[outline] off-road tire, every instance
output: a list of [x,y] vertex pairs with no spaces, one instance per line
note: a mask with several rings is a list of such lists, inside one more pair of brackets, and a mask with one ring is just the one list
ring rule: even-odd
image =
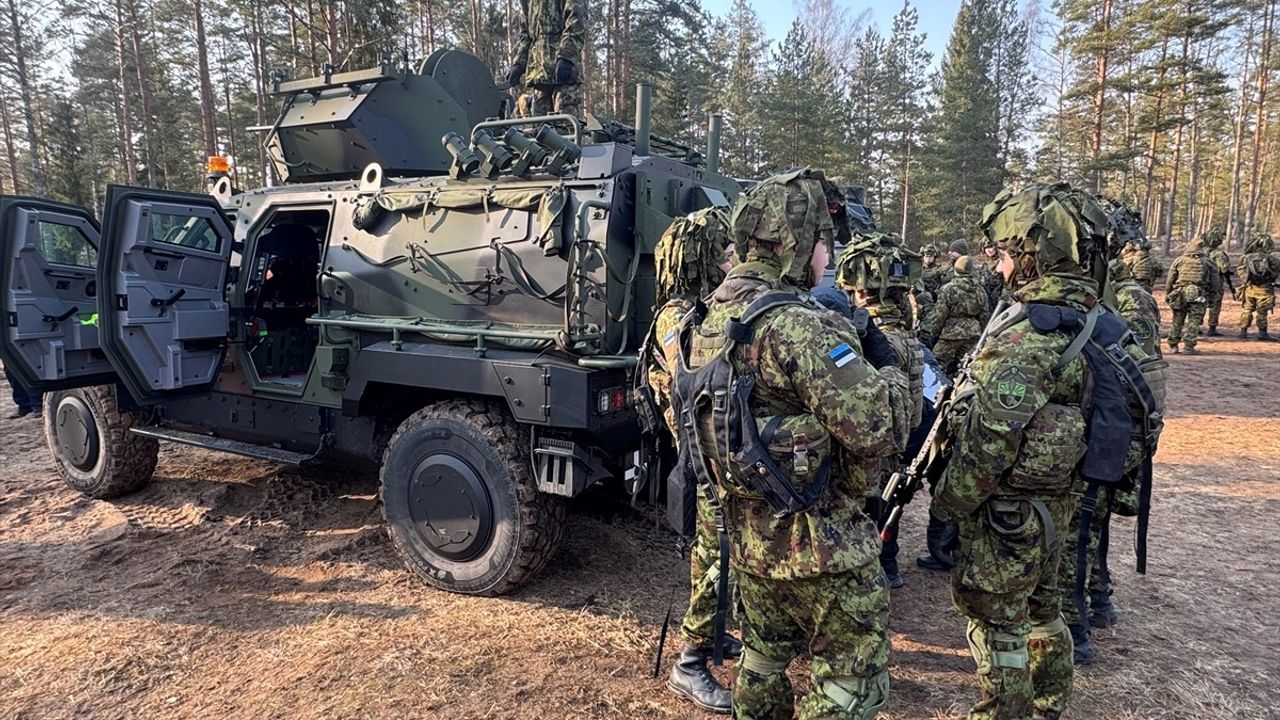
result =
[[[530,463],[527,434],[496,404],[471,400],[450,400],[431,404],[402,421],[385,449],[380,474],[383,511],[392,544],[408,567],[431,586],[453,592],[494,597],[516,589],[540,572],[554,552],[562,536],[565,514],[563,499],[538,492]],[[473,557],[449,559],[428,545],[420,524],[415,524],[411,505],[432,506],[423,496],[426,486],[414,476],[442,457],[463,462],[482,485],[491,507],[491,533],[474,532],[475,538],[490,536]]]
[[[45,436],[58,474],[70,487],[90,497],[104,499],[125,495],[142,487],[152,478],[158,459],[158,441],[131,433],[130,428],[145,423],[144,417],[139,413],[119,411],[114,386],[94,386],[50,393],[45,396],[43,414]],[[96,458],[89,467],[76,467],[59,449],[56,426],[60,406],[66,398],[77,398],[89,409],[96,425],[97,447]]]

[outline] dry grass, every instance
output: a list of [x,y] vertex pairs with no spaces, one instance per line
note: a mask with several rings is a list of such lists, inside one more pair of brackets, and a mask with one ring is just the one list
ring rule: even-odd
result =
[[[649,677],[651,655],[671,584],[683,574],[668,537],[645,518],[602,499],[580,503],[560,552],[540,578],[513,596],[488,601],[427,590],[396,564],[379,528],[375,482],[364,477],[308,476],[193,450],[165,449],[153,485],[114,504],[87,500],[64,488],[53,473],[35,422],[0,420],[0,696],[0,717],[190,718],[684,718],[700,716]],[[1072,718],[1280,718],[1280,568],[1275,537],[1280,525],[1280,372],[1280,345],[1209,340],[1201,357],[1172,357],[1171,417],[1158,460],[1151,571],[1145,577],[1132,573],[1131,523],[1119,521],[1112,546],[1123,625],[1098,634],[1100,661],[1079,673]],[[910,510],[902,539],[906,589],[894,591],[894,692],[887,718],[918,719],[960,717],[976,692],[960,619],[950,609],[945,578],[917,570],[909,560],[922,545],[923,506]]]

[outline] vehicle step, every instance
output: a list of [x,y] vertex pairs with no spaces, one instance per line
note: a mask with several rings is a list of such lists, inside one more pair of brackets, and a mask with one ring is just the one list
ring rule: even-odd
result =
[[326,442],[318,452],[311,454],[296,452],[277,447],[258,445],[209,435],[153,426],[131,428],[131,432],[138,435],[243,456],[270,461],[297,467],[303,467],[319,463],[327,447]]

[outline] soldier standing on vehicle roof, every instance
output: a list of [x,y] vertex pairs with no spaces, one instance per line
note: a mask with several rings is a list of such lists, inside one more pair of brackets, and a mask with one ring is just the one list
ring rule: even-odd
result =
[[[658,301],[661,305],[655,316],[653,328],[642,349],[641,362],[656,405],[673,437],[678,441],[679,433],[671,400],[671,364],[675,359],[663,356],[662,349],[671,345],[680,323],[702,296],[720,284],[730,266],[727,209],[709,208],[676,219],[663,235],[655,249]],[[689,605],[680,629],[684,644],[679,660],[672,668],[668,684],[673,691],[706,710],[727,715],[731,710],[731,694],[708,669],[707,664],[712,655],[717,607],[718,547],[714,505],[706,495],[698,495],[696,533],[691,549]],[[741,655],[742,642],[725,634],[724,657],[735,658]]]
[[1240,338],[1247,338],[1251,321],[1256,317],[1258,331],[1257,340],[1271,340],[1268,330],[1268,315],[1275,305],[1275,284],[1280,275],[1280,258],[1273,254],[1273,241],[1270,235],[1264,233],[1257,236],[1246,248],[1246,255],[1241,258],[1239,270],[1242,280],[1245,284],[1240,291],[1242,310],[1240,325]]
[[530,89],[533,97],[526,112],[534,116],[556,113],[578,115],[581,108],[581,62],[588,20],[586,0],[521,0],[521,12],[517,35],[519,39],[514,58],[505,76],[506,83],[513,88],[522,83]]
[[1057,368],[1073,336],[1032,318],[1086,314],[1098,301],[1098,285],[1090,275],[1093,262],[1105,260],[1106,217],[1088,196],[1061,185],[1033,185],[1018,193],[1004,191],[983,211],[983,230],[1001,245],[1001,270],[1019,304],[993,318],[988,341],[972,362],[968,381],[957,388],[948,425],[954,435],[954,453],[935,491],[935,510],[960,522],[960,545],[952,575],[952,595],[956,608],[968,618],[968,641],[978,669],[981,698],[970,710],[969,718],[996,719],[1057,718],[1065,710],[1072,686],[1073,670],[1070,633],[1062,618],[1058,579],[1062,529],[1067,527],[1075,507],[1072,491],[1074,470],[1084,451],[1085,421],[1081,408],[1086,398],[1086,362],[1078,354]]
[[[919,279],[921,267],[915,253],[909,250],[898,235],[873,232],[856,235],[853,242],[844,251],[838,264],[836,284],[845,291],[856,306],[863,309],[889,340],[895,356],[895,366],[907,376],[911,401],[911,429],[920,426],[923,412],[924,362],[923,349],[902,308],[909,308],[908,291]],[[904,586],[899,569],[896,525],[884,540],[879,560],[892,589]],[[883,515],[879,500],[879,491],[901,462],[901,457],[895,462],[885,462],[879,484],[868,506],[868,514],[879,520]]]
[[1196,348],[1200,323],[1204,317],[1207,297],[1211,286],[1212,276],[1217,270],[1208,259],[1206,251],[1201,240],[1197,239],[1189,243],[1185,251],[1171,264],[1166,281],[1166,302],[1172,310],[1172,320],[1167,342],[1172,353],[1180,353],[1180,343],[1184,345],[1186,354],[1195,354],[1199,352]]
[[[734,713],[744,720],[790,718],[795,698],[785,670],[796,656],[810,655],[814,689],[796,707],[798,717],[872,720],[888,696],[888,586],[877,559],[880,547],[875,522],[861,510],[883,461],[903,449],[910,412],[906,378],[895,368],[891,344],[872,322],[861,339],[850,322],[814,304],[806,293],[825,272],[834,227],[821,172],[803,169],[770,178],[740,196],[731,223],[741,262],[707,301],[705,314],[690,315],[668,355],[679,360],[672,390],[683,439],[700,482],[713,483],[722,501],[729,551],[741,597],[744,650],[733,692]],[[727,436],[719,431],[727,425],[739,429]]]

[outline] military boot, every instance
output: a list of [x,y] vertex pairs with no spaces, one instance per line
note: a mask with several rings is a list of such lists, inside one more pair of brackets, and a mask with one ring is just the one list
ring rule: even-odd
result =
[[1090,603],[1089,623],[1091,627],[1101,629],[1112,627],[1117,625],[1119,621],[1118,615],[1109,593],[1097,592],[1091,594]]
[[[1194,346],[1187,345],[1181,353],[1186,354],[1196,355],[1202,352]],[[1174,352],[1177,352],[1176,348]]]
[[956,525],[938,520],[931,515],[929,521],[926,532],[926,540],[928,552],[917,557],[916,562],[918,566],[924,569],[936,571],[949,571],[954,565],[952,551],[957,535]]
[[1205,335],[1209,337],[1217,337],[1223,335],[1218,330],[1216,326],[1210,325]]
[[898,561],[895,559],[881,559],[881,565],[891,589],[898,589],[904,587],[905,584],[901,576]]
[[1073,644],[1074,652],[1074,663],[1077,665],[1084,665],[1092,663],[1096,657],[1096,650],[1091,640],[1088,628],[1078,625],[1071,625],[1070,628]]
[[1259,331],[1257,335],[1257,341],[1271,341],[1272,338],[1267,331]]
[[1242,339],[1247,339],[1249,335],[1247,328],[1243,328],[1239,330],[1238,337]]
[[677,662],[670,673],[668,686],[675,693],[686,698],[702,709],[719,714],[729,714],[731,710],[731,691],[723,686],[709,670],[707,663],[711,653],[694,645],[686,643]]
[[1170,354],[1177,354],[1180,352],[1179,345],[1176,343],[1169,343],[1168,345]]

